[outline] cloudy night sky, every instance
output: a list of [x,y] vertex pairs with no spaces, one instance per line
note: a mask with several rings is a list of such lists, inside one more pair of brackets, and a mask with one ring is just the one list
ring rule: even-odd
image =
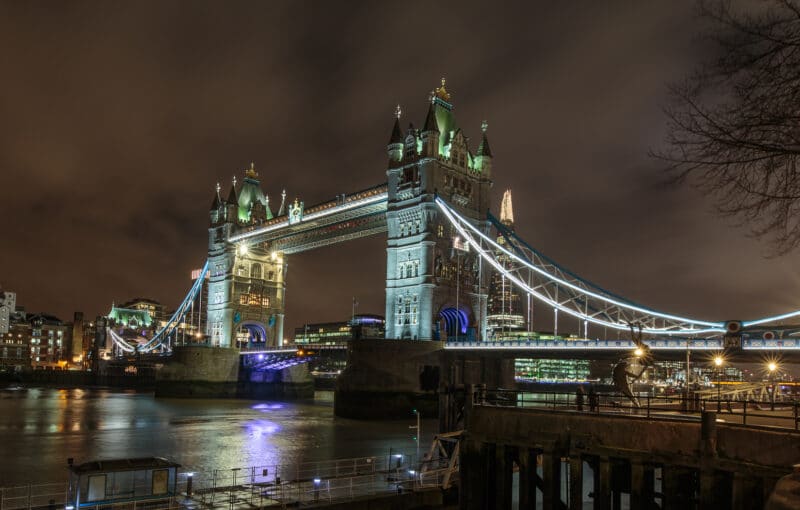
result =
[[[581,276],[648,307],[709,320],[747,319],[800,308],[800,280],[794,254],[768,259],[765,243],[747,236],[747,230],[714,215],[711,201],[691,188],[666,188],[660,164],[646,156],[664,138],[667,85],[684,77],[711,52],[691,2],[522,2],[499,7],[489,2],[158,2],[22,2],[0,1],[0,217],[4,218],[0,255],[0,282],[30,312],[49,311],[68,321],[77,309],[91,316],[108,311],[112,303],[143,295],[175,307],[190,286],[190,269],[201,267],[206,253],[208,213],[217,181],[226,196],[232,178],[254,161],[274,210],[282,189],[309,205],[386,181],[386,148],[397,103],[403,105],[403,123],[423,124],[429,91],[446,77],[457,120],[477,148],[481,120],[487,120],[494,159],[494,212],[504,189],[512,189],[517,231],[532,245]],[[290,257],[287,284],[287,337],[297,324],[348,319],[353,295],[359,299],[359,313],[384,313],[385,237],[379,236]],[[534,312],[549,317],[552,311],[542,306]]]

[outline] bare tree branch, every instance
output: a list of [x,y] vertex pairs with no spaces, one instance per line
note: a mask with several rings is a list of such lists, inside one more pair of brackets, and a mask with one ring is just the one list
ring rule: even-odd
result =
[[786,253],[800,245],[800,179],[797,172],[800,155],[800,4],[795,0],[772,0],[758,4],[753,11],[736,10],[728,0],[699,0],[699,13],[714,26],[710,39],[720,48],[718,57],[700,68],[684,82],[670,88],[672,104],[664,110],[668,127],[665,150],[651,151],[652,156],[666,162],[672,183],[689,181],[711,196],[719,213],[739,220],[749,226],[753,235],[768,238],[775,254]]

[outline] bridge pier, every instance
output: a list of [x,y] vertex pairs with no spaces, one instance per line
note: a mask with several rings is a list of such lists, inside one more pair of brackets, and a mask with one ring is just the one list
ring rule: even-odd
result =
[[163,366],[156,374],[156,397],[233,398],[237,396],[237,389],[239,370],[239,349],[217,347],[197,346],[176,346],[171,357],[167,358]]

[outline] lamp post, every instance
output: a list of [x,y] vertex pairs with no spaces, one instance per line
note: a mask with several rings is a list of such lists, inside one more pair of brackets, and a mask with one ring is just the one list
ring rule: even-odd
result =
[[714,363],[716,367],[717,383],[717,408],[718,406],[717,413],[721,412],[721,387],[720,383],[721,375],[721,368],[723,364],[724,360],[721,356],[716,356],[714,359]]
[[775,398],[776,386],[774,380],[774,374],[777,368],[777,364],[773,361],[769,362],[767,366],[769,374],[769,380],[771,388],[770,402],[771,406],[771,411],[775,411]]

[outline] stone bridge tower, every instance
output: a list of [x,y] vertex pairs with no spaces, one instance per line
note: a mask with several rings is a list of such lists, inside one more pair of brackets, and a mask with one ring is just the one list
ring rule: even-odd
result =
[[456,123],[451,98],[442,79],[442,85],[431,93],[430,103],[425,121],[421,131],[411,124],[405,134],[400,129],[400,106],[388,146],[387,268],[386,287],[386,338],[430,340],[461,339],[480,339],[486,327],[486,305],[489,268],[481,264],[480,257],[468,248],[438,209],[434,201],[437,194],[486,233],[490,230],[486,215],[490,205],[490,197],[492,156],[486,134],[486,122],[482,126],[482,140],[474,154],[470,149],[468,139]]
[[[207,313],[207,332],[209,343],[213,346],[226,347],[238,347],[248,344],[260,346],[278,346],[282,344],[283,328],[286,262],[283,254],[271,252],[265,243],[233,243],[228,240],[234,234],[274,218],[267,198],[262,191],[257,173],[252,163],[237,191],[237,181],[235,177],[227,199],[223,201],[218,184],[210,211],[209,242],[209,275]],[[280,216],[285,205],[281,204]]]

